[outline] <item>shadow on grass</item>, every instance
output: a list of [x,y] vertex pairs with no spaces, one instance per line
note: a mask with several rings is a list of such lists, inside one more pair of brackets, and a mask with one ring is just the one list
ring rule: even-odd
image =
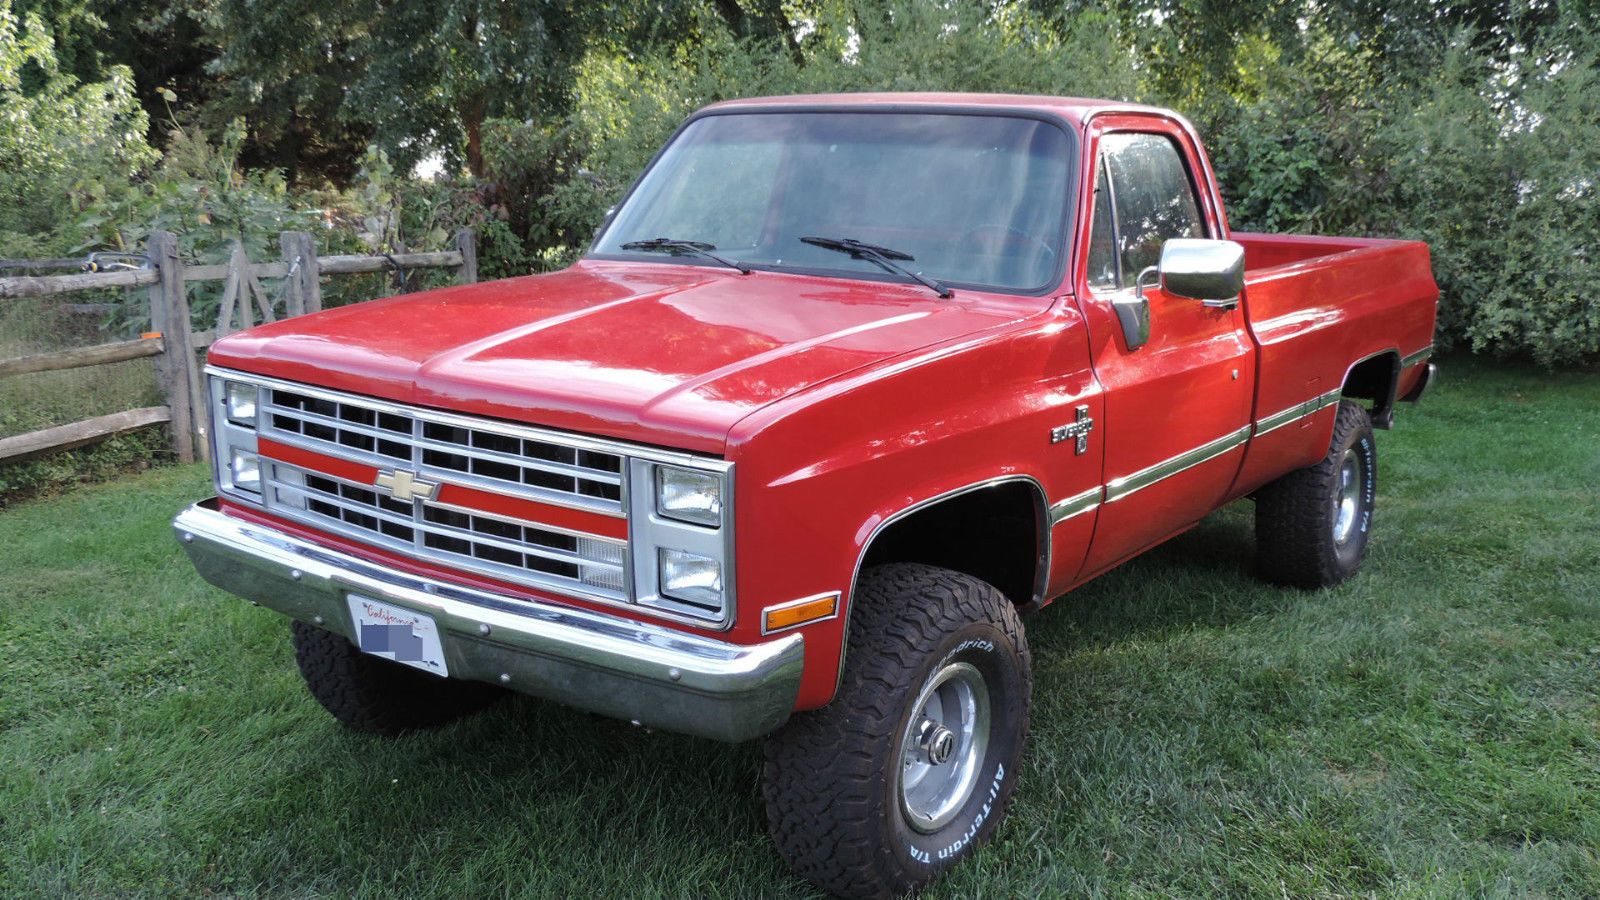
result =
[[1255,575],[1252,505],[1242,501],[1201,521],[1197,526],[1080,587],[1024,620],[1033,653],[1059,654],[1087,648],[1103,648],[1135,636],[1148,639],[1201,628],[1220,628],[1280,611],[1301,592],[1269,585]]
[[[447,851],[529,860],[526,873],[496,876],[495,887],[596,890],[594,877],[621,890],[645,876],[669,894],[704,875],[734,894],[804,891],[766,841],[759,742],[731,745],[642,729],[516,694],[482,714],[440,731],[385,739],[343,732],[329,720],[304,730],[308,757],[283,759],[265,794],[275,798],[342,796],[348,806],[331,826],[338,840],[298,848],[345,878],[362,871],[365,887],[418,887],[417,873],[398,871],[369,882],[389,857],[420,858]],[[1254,582],[1246,517],[1233,512],[1217,516],[1028,619],[1036,663],[1125,640],[1202,627],[1217,627],[1269,613],[1282,594]],[[273,799],[257,813],[282,824],[327,812]],[[1035,730],[1052,733],[1053,704],[1041,704]],[[294,842],[297,829],[286,826],[281,836]]]
[[[434,880],[447,893],[476,884],[486,893],[617,896],[636,895],[646,884],[669,895],[685,895],[696,879],[710,877],[739,895],[791,881],[787,894],[801,890],[767,843],[760,788],[761,744],[731,745],[642,729],[522,695],[509,695],[486,711],[439,730],[386,738],[348,732],[315,710],[316,722],[299,726],[300,750],[279,756],[273,769],[263,772],[251,819],[271,823],[267,836],[251,828],[236,836],[259,846],[275,845],[298,863],[286,881],[261,884],[270,891],[304,891],[310,872],[329,878],[334,891],[425,892]],[[435,868],[470,863],[478,875]],[[259,878],[264,867],[246,864],[245,869]]]

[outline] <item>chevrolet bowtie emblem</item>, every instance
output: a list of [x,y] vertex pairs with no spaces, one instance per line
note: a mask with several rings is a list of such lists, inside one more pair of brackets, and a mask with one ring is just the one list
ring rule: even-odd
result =
[[425,481],[416,477],[412,472],[404,470],[383,470],[378,473],[374,483],[376,487],[386,490],[398,501],[408,502],[414,499],[432,499],[438,486],[436,483]]

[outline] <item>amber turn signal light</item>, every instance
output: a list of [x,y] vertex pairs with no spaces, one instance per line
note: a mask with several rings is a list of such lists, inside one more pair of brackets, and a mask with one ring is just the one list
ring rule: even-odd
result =
[[831,618],[837,613],[840,596],[839,592],[834,592],[774,606],[765,610],[763,618],[763,633],[770,633]]

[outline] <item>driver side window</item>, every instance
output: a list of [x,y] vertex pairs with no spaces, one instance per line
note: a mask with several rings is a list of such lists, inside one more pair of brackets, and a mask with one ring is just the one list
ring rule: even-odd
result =
[[1100,138],[1100,159],[1096,174],[1093,220],[1091,226],[1087,276],[1089,286],[1108,290],[1131,287],[1139,272],[1158,263],[1162,246],[1167,239],[1183,237],[1202,238],[1207,236],[1198,200],[1179,149],[1171,137],[1144,133],[1113,133]]

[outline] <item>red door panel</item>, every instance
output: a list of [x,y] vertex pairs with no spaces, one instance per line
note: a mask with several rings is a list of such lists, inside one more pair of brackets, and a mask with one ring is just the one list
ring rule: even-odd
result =
[[[1104,392],[1104,480],[1107,489],[1083,572],[1097,572],[1191,525],[1220,504],[1239,467],[1251,417],[1254,356],[1243,313],[1237,309],[1215,309],[1151,286],[1144,291],[1150,305],[1151,335],[1147,344],[1130,350],[1111,306],[1112,297],[1133,294],[1137,268],[1153,263],[1159,254],[1159,235],[1225,237],[1226,227],[1213,192],[1194,188],[1212,183],[1192,136],[1174,121],[1151,116],[1118,116],[1093,119],[1087,143],[1095,180],[1085,186],[1077,266],[1082,275],[1077,292],[1090,331],[1094,366]],[[1187,185],[1175,179],[1154,194],[1190,190],[1183,203],[1158,203],[1133,192],[1153,190],[1149,173],[1176,172],[1180,161]],[[1106,208],[1096,217],[1096,201],[1111,210],[1116,242],[1104,244]],[[1114,274],[1107,271],[1105,253],[1116,253]],[[1092,251],[1098,217],[1102,244]],[[1167,213],[1187,203],[1187,212]],[[1119,159],[1118,154],[1134,154],[1135,160]]]

